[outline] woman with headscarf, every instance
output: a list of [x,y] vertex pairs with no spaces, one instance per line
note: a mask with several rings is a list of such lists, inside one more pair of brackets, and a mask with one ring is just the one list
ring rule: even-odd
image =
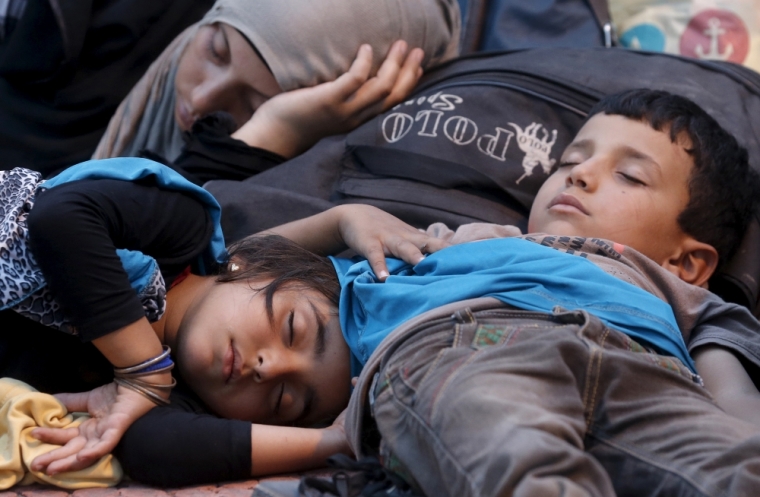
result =
[[[198,119],[221,110],[230,118],[224,127],[229,131],[242,127],[263,102],[277,94],[332,81],[349,69],[362,43],[371,45],[373,74],[387,56],[398,59],[401,79],[409,61],[428,67],[457,56],[460,21],[457,0],[330,0],[259,2],[240,0],[219,0],[206,16],[179,36],[156,61],[119,107],[97,149],[93,158],[144,155],[172,162],[180,156],[184,145],[183,132],[189,131]],[[249,175],[281,162],[282,156],[264,148],[250,149],[242,146],[241,151],[250,170],[242,173]],[[378,112],[401,101],[411,89],[419,74],[415,69],[412,84],[400,84],[402,91],[393,91],[390,96],[368,106]],[[331,132],[340,132],[326,115],[326,126],[316,126]],[[406,46],[424,50],[424,60],[416,50],[407,50]],[[370,118],[364,108],[356,111],[362,117]],[[346,126],[357,124],[355,119],[346,119]],[[398,40],[404,40],[406,45],[393,45]],[[252,145],[256,140],[243,139]],[[322,137],[316,133],[312,141]]]

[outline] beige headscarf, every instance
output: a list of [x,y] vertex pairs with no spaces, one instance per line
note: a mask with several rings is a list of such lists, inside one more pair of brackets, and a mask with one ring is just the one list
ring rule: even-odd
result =
[[153,64],[117,109],[93,157],[100,158],[135,155],[147,148],[172,161],[178,156],[182,146],[181,133],[174,119],[174,77],[182,53],[200,26],[218,22],[225,23],[237,29],[254,45],[270,68],[281,88],[286,91],[333,80],[349,68],[361,44],[368,43],[373,47],[376,67],[381,63],[393,42],[399,39],[406,40],[411,47],[421,47],[426,53],[423,67],[429,67],[458,55],[460,16],[457,0],[219,0],[203,19],[180,34]]

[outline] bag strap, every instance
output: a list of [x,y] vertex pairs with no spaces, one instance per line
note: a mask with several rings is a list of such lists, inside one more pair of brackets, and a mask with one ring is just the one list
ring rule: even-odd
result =
[[461,12],[462,22],[462,33],[460,43],[460,55],[465,55],[477,52],[479,50],[483,37],[484,26],[489,8],[490,0],[467,0],[465,4],[465,11]]
[[617,44],[617,38],[611,16],[607,0],[587,0],[599,24],[602,28],[604,36],[604,40],[605,46],[609,48]]
[[607,0],[588,0],[590,6],[601,26],[611,22],[611,17]]

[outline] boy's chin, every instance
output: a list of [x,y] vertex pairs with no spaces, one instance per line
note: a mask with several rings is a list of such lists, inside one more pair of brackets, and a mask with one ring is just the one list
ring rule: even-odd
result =
[[561,219],[552,219],[534,223],[528,223],[528,233],[540,233],[558,236],[579,237],[577,236],[588,237],[594,236],[598,238],[605,238],[597,235],[591,235],[585,232],[587,231],[567,220]]

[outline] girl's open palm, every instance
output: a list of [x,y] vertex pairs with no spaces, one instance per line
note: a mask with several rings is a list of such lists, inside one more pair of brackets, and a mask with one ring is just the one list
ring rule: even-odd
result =
[[48,453],[35,458],[32,464],[33,471],[43,471],[49,475],[83,469],[95,463],[103,456],[111,453],[127,429],[132,423],[156,405],[138,393],[115,383],[111,383],[87,392],[72,394],[59,394],[55,395],[66,407],[69,412],[88,412],[91,417],[83,422],[76,428],[63,429],[39,428],[33,430],[32,435],[43,442],[63,446]]

